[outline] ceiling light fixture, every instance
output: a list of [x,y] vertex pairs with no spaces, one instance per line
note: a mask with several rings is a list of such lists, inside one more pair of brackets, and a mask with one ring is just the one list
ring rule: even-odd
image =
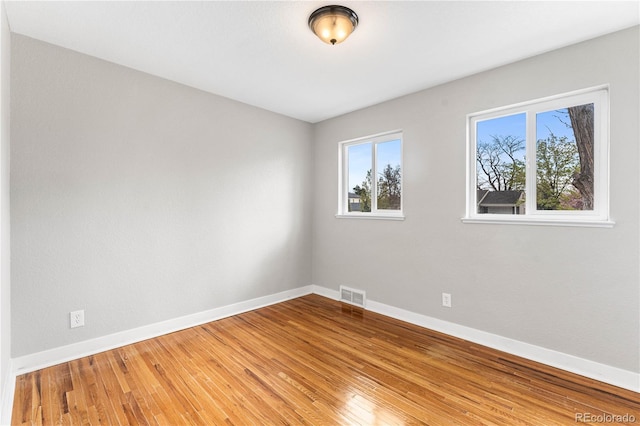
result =
[[310,28],[320,39],[326,43],[334,45],[342,42],[354,31],[357,26],[359,21],[358,17],[354,11],[346,7],[337,5],[331,5],[322,7],[314,11],[309,17],[308,24]]

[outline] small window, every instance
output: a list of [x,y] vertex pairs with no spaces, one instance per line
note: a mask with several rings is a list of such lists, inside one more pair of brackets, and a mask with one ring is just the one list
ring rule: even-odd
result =
[[609,219],[608,178],[608,89],[597,88],[474,114],[468,115],[468,189],[466,221],[520,223],[602,226],[612,226]]
[[339,210],[337,217],[356,217],[402,219],[402,132],[392,132],[343,142],[339,144],[340,171]]

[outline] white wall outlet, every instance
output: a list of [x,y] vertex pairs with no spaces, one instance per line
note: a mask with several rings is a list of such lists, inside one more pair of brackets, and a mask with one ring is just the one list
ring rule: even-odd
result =
[[447,307],[452,307],[452,299],[451,294],[447,293],[442,293],[442,306]]
[[80,311],[76,311],[70,312],[70,328],[72,328],[81,327],[85,325],[84,312],[84,310],[78,310]]

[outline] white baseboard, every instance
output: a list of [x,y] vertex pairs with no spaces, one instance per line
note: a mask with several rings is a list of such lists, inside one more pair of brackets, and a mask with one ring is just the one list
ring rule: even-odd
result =
[[[371,300],[367,300],[365,309],[387,316],[475,343],[557,368],[606,383],[640,393],[640,374],[604,364],[512,339],[413,312]],[[339,301],[339,291],[316,285],[312,285],[312,292]]]
[[[309,285],[278,293],[249,300],[162,322],[28,355],[12,358],[0,405],[0,424],[9,424],[15,389],[15,379],[18,375],[148,339],[274,304],[312,293],[338,300],[340,292],[320,286]],[[367,299],[366,309],[384,315],[502,351],[640,393],[640,374],[577,357],[464,326],[398,308]]]
[[2,393],[2,397],[0,403],[0,425],[10,425],[13,406],[13,402],[15,393],[15,382],[16,376],[11,359],[9,362],[3,389],[0,390]]
[[340,296],[340,294],[338,290],[334,290],[324,287],[316,285],[312,285],[312,293],[332,299],[337,300],[339,300]]
[[15,376],[23,374],[101,352],[185,329],[281,302],[312,293],[312,286],[305,286],[294,289],[233,304],[177,318],[76,343],[12,359],[12,370]]

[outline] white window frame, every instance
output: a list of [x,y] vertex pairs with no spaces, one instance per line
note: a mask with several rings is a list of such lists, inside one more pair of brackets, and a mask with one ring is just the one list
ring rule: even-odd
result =
[[[383,219],[390,220],[404,220],[403,206],[404,202],[404,167],[403,154],[404,146],[402,130],[395,130],[359,138],[343,141],[338,144],[338,162],[339,166],[338,185],[338,209],[337,218]],[[400,187],[401,194],[400,201],[400,210],[395,210],[377,209],[377,181],[376,177],[379,171],[376,169],[377,161],[377,145],[383,143],[400,139],[400,165],[402,177]],[[349,163],[348,150],[349,146],[371,143],[372,151],[372,165],[371,212],[348,212],[348,199],[349,189],[348,169]]]
[[[466,223],[489,223],[569,226],[613,227],[614,223],[609,216],[609,92],[608,84],[541,99],[474,113],[467,115],[467,168],[466,215],[462,220]],[[536,199],[536,113],[590,103],[594,103],[594,210],[582,211],[537,210]],[[477,166],[476,157],[477,147],[476,134],[477,122],[522,113],[526,114],[526,182],[525,215],[493,214],[481,214],[477,212]]]

